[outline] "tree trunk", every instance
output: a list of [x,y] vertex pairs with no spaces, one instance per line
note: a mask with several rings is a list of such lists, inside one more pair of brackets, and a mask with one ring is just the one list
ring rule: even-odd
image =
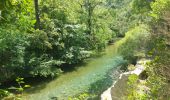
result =
[[91,3],[88,1],[90,0],[88,0],[87,5],[88,5],[87,10],[88,8],[87,12],[88,10],[88,22],[87,20],[88,24],[88,34],[91,35],[92,31],[92,18],[91,20],[92,14],[92,10]]
[[35,24],[35,29],[41,29],[40,25],[40,21],[39,12],[38,0],[34,0],[35,10],[36,23]]

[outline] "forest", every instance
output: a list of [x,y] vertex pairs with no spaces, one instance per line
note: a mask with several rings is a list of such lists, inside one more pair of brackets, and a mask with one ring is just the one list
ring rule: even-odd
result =
[[[39,83],[39,78],[45,83],[49,80],[61,80],[61,84],[70,85],[75,84],[68,81],[64,83],[67,79],[61,78],[70,73],[78,72],[81,67],[74,67],[82,64],[87,63],[82,72],[71,78],[73,80],[79,76],[91,78],[98,82],[90,82],[93,84],[89,90],[93,92],[84,91],[78,92],[73,95],[65,96],[67,99],[61,96],[61,98],[54,98],[48,100],[100,100],[99,96],[106,88],[110,86],[113,82],[101,80],[93,79],[91,73],[97,73],[101,77],[105,77],[104,74],[106,66],[100,61],[105,61],[106,64],[110,60],[109,64],[115,62],[116,63],[108,66],[121,66],[120,69],[126,72],[129,65],[135,65],[137,60],[144,58],[151,60],[146,64],[145,73],[147,77],[143,85],[149,89],[141,95],[136,88],[139,84],[138,79],[140,77],[132,76],[129,79],[131,88],[128,91],[127,95],[121,98],[115,100],[170,100],[170,0],[0,0],[0,100],[43,100],[35,98],[30,99],[26,96],[29,89],[34,87],[32,81]],[[107,51],[110,46],[114,45],[113,50],[109,51],[110,58],[102,58],[103,53]],[[91,62],[96,62],[91,65],[89,59],[93,59]],[[113,55],[119,55],[122,59],[116,57]],[[96,68],[90,68],[86,66],[93,66]],[[107,71],[112,70],[117,70],[115,69],[107,69]],[[117,59],[111,62],[110,59]],[[73,93],[68,91],[69,95]],[[82,80],[85,84],[86,80]],[[63,87],[60,84],[58,87]],[[10,87],[7,85],[13,86],[15,87]],[[102,67],[99,67],[101,63]],[[103,82],[106,86],[104,87]]]

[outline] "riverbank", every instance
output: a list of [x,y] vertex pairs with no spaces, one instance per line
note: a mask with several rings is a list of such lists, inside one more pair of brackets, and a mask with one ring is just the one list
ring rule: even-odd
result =
[[[55,97],[59,99],[67,100],[68,98],[76,95],[83,92],[86,92],[94,94],[100,95],[100,93],[106,89],[112,84],[113,80],[113,78],[111,78],[112,74],[110,71],[116,70],[122,63],[126,63],[125,62],[121,56],[116,55],[114,51],[115,49],[115,45],[110,45],[105,49],[105,53],[99,57],[91,58],[86,62],[88,63],[79,66],[78,65],[76,70],[65,73],[57,78],[49,82],[44,82],[37,84],[39,85],[34,85],[29,89],[24,92],[25,98],[31,98],[28,100],[35,100],[35,98],[42,100],[46,100],[50,98]],[[101,87],[102,85],[102,89]]]
[[144,59],[140,59],[142,60],[138,60],[136,66],[135,64],[135,69],[132,71],[125,72],[121,74],[120,75],[120,76],[117,81],[115,81],[111,87],[110,87],[105,91],[101,94],[101,100],[121,100],[121,98],[127,96],[127,92],[128,80],[129,76],[134,74],[135,75],[139,76],[145,69],[145,67],[146,63],[150,61],[151,60]]

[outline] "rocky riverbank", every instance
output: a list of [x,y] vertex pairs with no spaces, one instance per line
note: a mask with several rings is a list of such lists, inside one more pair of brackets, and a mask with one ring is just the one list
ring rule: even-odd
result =
[[126,91],[127,87],[128,77],[133,74],[137,75],[138,77],[143,71],[144,73],[146,63],[150,60],[144,59],[140,59],[142,60],[138,60],[136,66],[135,64],[135,69],[131,71],[130,71],[120,74],[120,76],[117,81],[115,81],[113,85],[105,91],[103,93],[101,96],[101,100],[121,100],[122,97],[126,95],[127,95],[127,91],[126,93],[127,89]]

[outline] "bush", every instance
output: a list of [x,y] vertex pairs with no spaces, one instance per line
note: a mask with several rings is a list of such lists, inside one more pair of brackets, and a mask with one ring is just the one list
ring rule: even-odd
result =
[[[0,30],[0,71],[2,74],[0,80],[3,79],[7,79],[18,75],[20,74],[16,72],[19,70],[23,70],[23,67],[25,64],[24,58],[25,54],[25,46],[28,44],[25,37],[25,33],[20,33],[20,31],[15,29],[16,27],[9,25],[10,26],[1,27]],[[8,27],[8,30],[6,30],[6,27]]]
[[149,32],[148,27],[144,25],[140,25],[140,26],[134,28],[127,32],[125,38],[124,38],[119,42],[118,42],[117,46],[118,50],[117,48],[118,53],[120,53],[124,58],[129,60],[130,62],[134,62],[135,58],[134,59],[135,55],[139,52],[141,52],[145,49],[147,42],[147,38],[149,38]]

